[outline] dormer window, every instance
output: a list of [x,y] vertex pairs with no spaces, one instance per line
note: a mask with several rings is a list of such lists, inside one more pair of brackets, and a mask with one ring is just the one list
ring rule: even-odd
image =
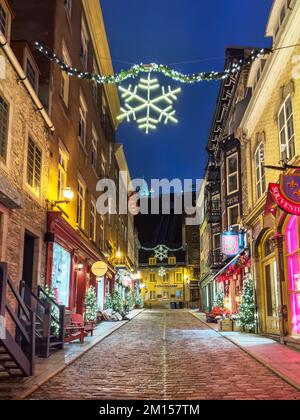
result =
[[26,66],[26,74],[29,81],[33,88],[35,89],[36,85],[36,81],[37,75],[36,77],[36,72],[33,67],[29,59],[27,59]]
[[1,3],[0,6],[0,29],[2,34],[6,37],[7,35],[7,23],[8,17],[7,19],[7,14],[2,5]]

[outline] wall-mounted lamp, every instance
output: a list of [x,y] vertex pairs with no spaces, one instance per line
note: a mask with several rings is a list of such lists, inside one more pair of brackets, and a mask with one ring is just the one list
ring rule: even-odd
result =
[[69,187],[65,187],[62,191],[63,200],[58,200],[50,201],[51,206],[54,207],[55,207],[60,204],[68,204],[72,201],[74,197],[74,193],[72,189]]
[[77,269],[76,267],[77,271],[81,271],[84,267],[84,264],[81,262],[80,261],[77,265]]

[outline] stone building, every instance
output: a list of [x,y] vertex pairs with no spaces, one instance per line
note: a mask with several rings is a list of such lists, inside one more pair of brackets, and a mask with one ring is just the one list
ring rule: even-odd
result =
[[[259,332],[281,338],[281,340],[293,344],[300,342],[300,297],[299,216],[297,212],[298,201],[297,190],[300,160],[300,76],[299,65],[300,49],[298,45],[300,41],[300,1],[274,0],[267,27],[266,36],[271,37],[274,52],[258,60],[252,67],[247,83],[248,88],[252,90],[252,97],[240,125],[242,148],[242,164],[245,169],[243,173],[243,205],[244,211],[243,224],[251,233],[251,246],[254,263],[252,267],[252,275],[255,280],[258,310]],[[272,185],[280,182],[283,183],[277,188],[283,192],[283,201],[279,202],[271,192]],[[288,204],[290,199],[292,206],[284,207],[283,203]]]
[[[30,82],[23,67],[18,61],[13,51],[11,43],[11,29],[14,13],[7,1],[1,0],[0,5],[1,20],[0,35],[1,48],[0,53],[1,76],[0,85],[0,261],[8,263],[9,273],[17,288],[22,278],[32,288],[45,283],[46,261],[46,246],[44,239],[47,229],[47,203],[49,180],[50,150],[50,143],[53,139],[53,124]],[[37,67],[32,56],[32,64]]]
[[[50,144],[51,158],[49,164],[50,186],[48,192],[49,205],[48,210],[46,244],[47,248],[47,284],[54,287],[58,301],[72,311],[82,313],[85,293],[88,285],[97,287],[99,308],[105,304],[105,289],[113,290],[115,271],[113,260],[120,246],[119,242],[127,231],[118,215],[99,215],[95,206],[99,195],[96,190],[97,181],[103,178],[118,179],[118,170],[115,154],[115,130],[117,126],[116,118],[119,111],[119,102],[116,85],[103,85],[69,76],[56,65],[33,48],[34,41],[38,41],[62,58],[67,65],[89,72],[105,75],[114,74],[99,0],[66,1],[58,0],[51,1],[45,0],[14,0],[15,17],[13,28],[14,48],[20,62],[24,63],[33,85],[38,90],[41,101],[50,114],[55,126],[55,132]],[[105,261],[109,268],[105,279],[98,282],[91,270],[92,264],[98,261]],[[31,46],[30,55],[24,51],[24,40]],[[31,58],[35,59],[38,64],[39,73]]]

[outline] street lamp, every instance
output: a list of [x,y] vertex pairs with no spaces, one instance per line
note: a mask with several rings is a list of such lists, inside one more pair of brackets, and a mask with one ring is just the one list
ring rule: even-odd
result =
[[51,206],[54,207],[55,207],[60,204],[68,204],[72,201],[74,197],[74,193],[72,189],[69,187],[65,187],[62,191],[62,195],[63,199],[61,200],[56,200],[50,201]]

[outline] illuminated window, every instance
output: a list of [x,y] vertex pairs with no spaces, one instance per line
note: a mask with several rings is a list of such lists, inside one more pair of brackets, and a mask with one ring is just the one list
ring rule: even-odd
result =
[[151,283],[152,281],[152,283],[156,282],[156,274],[154,273],[150,273],[149,278]]
[[169,257],[168,260],[168,264],[171,265],[175,265],[177,264],[177,260],[176,257]]
[[175,276],[176,283],[183,283],[183,277],[182,273],[176,273]]
[[286,161],[288,161],[294,158],[296,153],[295,148],[294,122],[293,117],[293,111],[291,97],[288,97],[285,101],[280,110],[278,120],[279,120],[280,138],[280,143],[281,159]]
[[149,258],[149,265],[153,266],[156,265],[157,265],[157,259],[155,258]]
[[63,195],[63,191],[67,186],[67,167],[68,157],[65,151],[60,148],[59,150],[58,169],[58,196],[60,201],[64,198]]

